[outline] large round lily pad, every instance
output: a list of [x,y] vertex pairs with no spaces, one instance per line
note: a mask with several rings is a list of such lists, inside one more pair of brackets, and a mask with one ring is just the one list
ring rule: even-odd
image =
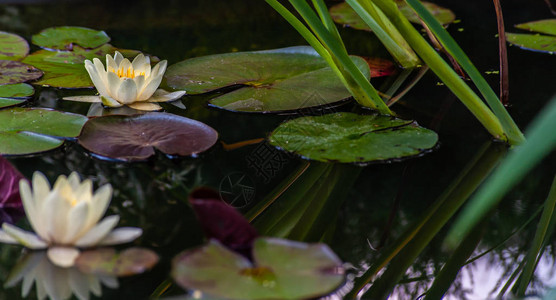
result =
[[27,55],[29,51],[29,46],[26,40],[19,36],[11,33],[0,31],[0,60],[19,60]]
[[269,138],[271,144],[309,159],[327,162],[360,163],[379,161],[395,160],[424,153],[434,147],[438,140],[437,134],[430,130],[420,127],[414,122],[381,115],[359,115],[352,113],[337,113],[320,116],[303,117],[291,120],[282,124],[272,132]]
[[344,274],[341,262],[335,254],[324,244],[308,244],[273,238],[260,238],[255,241],[253,251],[253,263],[246,258],[229,250],[213,240],[203,247],[182,253],[174,259],[172,274],[177,283],[185,288],[199,290],[210,295],[230,299],[303,299],[314,298],[330,293],[344,281]]
[[4,85],[0,85],[0,97],[12,98],[16,98],[27,97],[32,96],[34,93],[34,89],[31,85],[23,83],[18,83],[20,84]]
[[506,33],[506,40],[510,43],[525,49],[543,52],[552,53],[556,52],[556,19],[546,19],[548,20],[543,20],[525,23],[514,26],[518,28],[531,31],[536,33],[534,34]]
[[22,83],[28,81],[34,80],[40,78],[43,74],[43,72],[35,67],[21,62],[8,60],[0,60],[0,85],[13,84]]
[[84,116],[47,109],[21,108],[13,108],[11,109],[0,110],[0,154],[13,155],[19,155],[36,153],[54,149],[62,145],[65,138],[72,137],[76,137],[79,133],[83,124],[88,120]]
[[126,116],[116,115],[93,118],[86,123],[78,140],[83,147],[99,156],[124,161],[131,161],[144,160],[155,154],[155,148],[168,155],[192,156],[205,151],[215,144],[218,138],[218,133],[208,125],[188,118],[166,113],[151,113],[143,115]]
[[92,274],[104,276],[129,276],[143,273],[151,268],[158,263],[159,259],[158,255],[151,250],[143,248],[130,248],[118,253],[112,248],[102,248],[83,252],[79,256],[75,262],[76,267],[82,272],[88,274]]
[[44,71],[44,76],[32,84],[66,88],[87,88],[94,87],[84,66],[84,60],[89,59],[98,58],[104,62],[107,54],[114,55],[116,50],[121,52],[125,57],[132,58],[141,52],[134,50],[120,49],[116,48],[109,44],[106,44],[102,46],[94,49],[87,49],[77,46],[73,47],[73,51],[57,51],[39,50],[26,57],[23,61]]
[[[323,59],[311,47],[301,46],[265,51],[231,53],[207,56],[189,59],[170,66],[166,73],[167,84],[173,89],[184,90],[189,94],[196,94],[208,92],[231,86],[241,85],[242,87],[233,91],[212,99],[210,103],[215,106],[228,110],[250,112],[273,112],[294,110],[328,104],[342,100],[351,96],[349,92]],[[370,77],[369,65],[361,57],[352,57],[354,61],[366,77]]]
[[54,27],[45,29],[38,33],[32,36],[32,43],[43,48],[58,50],[72,50],[75,44],[85,48],[95,48],[107,43],[111,40],[105,32],[82,27],[64,26],[62,27]]
[[[371,31],[369,27],[351,7],[348,3],[345,2],[335,5],[330,8],[330,13],[335,22],[355,29]],[[427,8],[440,23],[445,25],[452,23],[455,19],[454,13],[450,10],[439,6],[433,3],[422,1],[423,5]],[[410,6],[404,1],[396,1],[397,5],[404,16],[410,21],[417,24],[421,24],[420,19]]]

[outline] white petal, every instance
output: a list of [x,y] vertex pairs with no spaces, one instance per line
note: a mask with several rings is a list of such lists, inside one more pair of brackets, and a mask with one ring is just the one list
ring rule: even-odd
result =
[[97,245],[99,241],[103,240],[117,224],[119,220],[119,215],[114,215],[106,218],[99,223],[83,236],[75,242],[75,245],[79,247],[89,247]]
[[73,190],[75,191],[79,186],[81,182],[81,180],[78,173],[74,171],[74,172],[71,173],[68,178],[68,181],[72,189]]
[[69,97],[63,97],[62,99],[64,100],[80,102],[91,103],[99,103],[101,102],[101,98],[98,96],[73,96]]
[[123,80],[119,78],[117,74],[110,72],[107,73],[108,88],[110,95],[110,97],[115,99],[117,95],[118,90]]
[[118,65],[118,69],[121,63],[124,58],[123,56],[120,52],[116,51],[115,52],[114,59],[116,64]]
[[63,244],[71,244],[89,229],[91,229],[86,227],[87,221],[87,217],[89,213],[89,206],[87,202],[81,202],[71,208],[67,216],[67,229],[65,235],[60,242]]
[[134,78],[133,79],[135,82],[137,89],[138,92],[143,90],[143,89],[145,85],[145,76],[141,75],[139,76],[137,76]]
[[89,299],[89,281],[86,275],[82,273],[76,268],[72,268],[68,270],[69,274],[68,283],[73,293],[79,299]]
[[54,189],[45,201],[45,206],[43,210],[43,214],[40,218],[44,219],[44,224],[46,231],[46,236],[40,236],[44,239],[52,243],[61,243],[65,235],[68,228],[67,220],[67,216],[71,207],[71,203],[67,199],[68,197],[72,197],[72,191],[68,183],[60,189]]
[[[35,268],[44,260],[45,256],[45,251],[34,251],[28,253],[21,259],[17,263],[15,267],[13,267],[9,274],[4,283],[4,287],[12,287],[16,285],[23,277],[24,281],[22,289],[22,293],[24,296],[29,293],[24,290],[29,288],[25,286],[33,283],[33,281]],[[25,278],[26,279],[31,282],[26,282]]]
[[123,105],[114,99],[110,97],[101,97],[102,104],[106,106],[111,108],[115,108],[123,106]]
[[153,96],[146,101],[151,102],[169,102],[177,99],[183,96],[187,92],[183,91],[178,91],[170,93],[162,89],[159,89],[152,95]]
[[96,296],[99,297],[102,295],[102,287],[100,282],[96,276],[95,274],[90,274],[88,277],[88,283],[90,291]]
[[164,61],[160,61],[155,68],[158,67],[159,67],[158,72],[159,73],[157,73],[153,71],[153,76],[161,76],[165,73],[167,66],[167,60],[162,60]]
[[98,275],[99,280],[106,286],[113,289],[116,289],[120,286],[116,277],[104,275],[100,275],[99,277]]
[[115,61],[113,57],[108,54],[106,56],[106,60],[107,72],[114,72],[118,69],[118,65]]
[[40,201],[44,200],[50,192],[51,188],[50,184],[45,176],[45,175],[40,172],[34,172],[32,180],[33,192],[35,203],[36,204]]
[[80,202],[84,202],[82,201],[88,202],[91,200],[92,196],[92,181],[89,179],[87,179],[78,184],[74,189],[74,193]]
[[63,268],[67,268],[73,266],[77,257],[79,256],[80,252],[77,248],[69,247],[52,247],[47,250],[47,255],[51,262],[55,265]]
[[137,87],[133,79],[124,79],[118,90],[117,95],[115,99],[119,102],[123,104],[127,104],[135,102],[137,99]]
[[45,249],[48,245],[36,235],[30,232],[25,231],[17,227],[7,223],[4,223],[2,226],[3,231],[9,235],[14,239],[20,244],[28,248],[33,249]]
[[144,101],[150,98],[157,89],[159,86],[162,80],[162,75],[159,75],[161,76],[152,77],[149,82],[145,85],[137,98],[140,101]]
[[101,61],[97,58],[93,58],[93,64],[98,73],[98,74],[102,74],[102,73],[106,72],[105,68]]
[[0,230],[0,241],[1,243],[12,244],[19,244],[19,242],[8,234],[2,230]]
[[37,229],[38,228],[37,224],[38,206],[32,193],[28,181],[22,179],[19,183],[20,194],[22,201],[23,206],[27,217],[33,229],[38,232]]
[[130,242],[136,239],[142,235],[142,229],[133,227],[122,227],[114,230],[99,243],[98,245],[106,246],[113,245],[121,244]]
[[119,65],[119,71],[123,71],[124,74],[126,74],[128,70],[131,70],[132,66],[130,61],[126,58],[121,61]]
[[107,209],[111,199],[112,193],[112,188],[110,184],[106,184],[101,187],[97,190],[93,196],[89,205],[89,214],[87,218],[87,226],[92,226],[98,223],[100,219],[105,213]]
[[140,54],[136,56],[132,62],[132,66],[135,71],[137,71],[142,72],[144,68],[146,63],[146,59],[144,55],[142,54]]
[[162,109],[163,108],[159,105],[155,103],[141,102],[136,102],[128,105],[129,107],[137,110],[146,111],[157,111]]
[[93,83],[99,94],[103,95],[107,95],[108,93],[107,82],[106,77],[106,73],[99,73],[97,67],[91,64],[86,64],[85,67]]

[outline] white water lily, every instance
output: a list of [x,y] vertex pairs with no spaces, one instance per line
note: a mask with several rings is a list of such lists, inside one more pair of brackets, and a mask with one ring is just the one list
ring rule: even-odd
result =
[[150,58],[140,54],[131,62],[116,50],[114,57],[106,54],[106,68],[98,58],[94,58],[92,62],[89,60],[85,60],[85,67],[100,96],[85,96],[65,97],[64,100],[69,100],[85,102],[102,102],[105,106],[112,107],[119,107],[126,105],[134,109],[151,111],[162,109],[156,102],[167,102],[175,100],[183,96],[186,91],[179,91],[170,93],[162,89],[158,89],[167,66],[167,60],[160,61],[155,67],[151,69]]
[[67,178],[63,175],[59,176],[52,189],[46,177],[41,172],[35,172],[32,179],[33,191],[26,180],[20,180],[20,192],[25,212],[28,220],[35,233],[28,232],[10,224],[4,223],[0,232],[0,242],[22,245],[32,250],[47,249],[47,255],[54,264],[63,267],[71,267],[80,253],[79,248],[84,248],[125,243],[134,240],[143,233],[140,228],[128,227],[114,229],[119,220],[119,215],[112,215],[100,221],[106,210],[111,199],[112,189],[109,184],[102,186],[93,195],[92,188],[92,182],[88,180],[80,181],[78,174],[74,172]]
[[51,263],[44,251],[37,251],[25,255],[12,270],[5,282],[3,287],[10,288],[22,281],[22,297],[27,298],[31,290],[34,282],[36,289],[36,293],[37,299],[42,300],[47,298],[59,300],[72,298],[73,295],[78,299],[83,300],[90,299],[90,293],[100,298],[102,295],[102,285],[115,289],[119,287],[118,279],[114,276],[101,274],[91,274],[85,273],[76,267],[66,268],[59,267]]

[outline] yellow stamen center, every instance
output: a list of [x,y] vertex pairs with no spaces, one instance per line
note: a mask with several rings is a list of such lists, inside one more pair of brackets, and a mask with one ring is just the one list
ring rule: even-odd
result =
[[123,67],[116,70],[113,68],[109,68],[109,72],[112,72],[116,74],[119,78],[130,78],[132,79],[136,77],[137,76],[144,76],[145,74],[145,72],[137,72],[132,68],[134,67],[129,67],[126,69],[124,69]]

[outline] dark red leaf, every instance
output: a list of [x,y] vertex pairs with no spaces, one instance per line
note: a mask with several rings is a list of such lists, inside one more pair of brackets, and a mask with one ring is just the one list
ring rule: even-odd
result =
[[208,238],[212,238],[217,240],[224,245],[233,250],[247,257],[250,257],[253,243],[258,234],[245,218],[235,209],[220,199],[220,195],[214,190],[207,188],[198,188],[189,195],[189,200],[201,224],[201,226]]
[[24,179],[23,175],[11,165],[9,161],[0,156],[0,223],[4,222],[13,223],[18,219],[24,215],[19,190],[19,180]]
[[371,77],[376,77],[389,76],[396,72],[396,65],[391,61],[385,59],[372,57],[363,57],[368,64],[370,68],[371,72]]

